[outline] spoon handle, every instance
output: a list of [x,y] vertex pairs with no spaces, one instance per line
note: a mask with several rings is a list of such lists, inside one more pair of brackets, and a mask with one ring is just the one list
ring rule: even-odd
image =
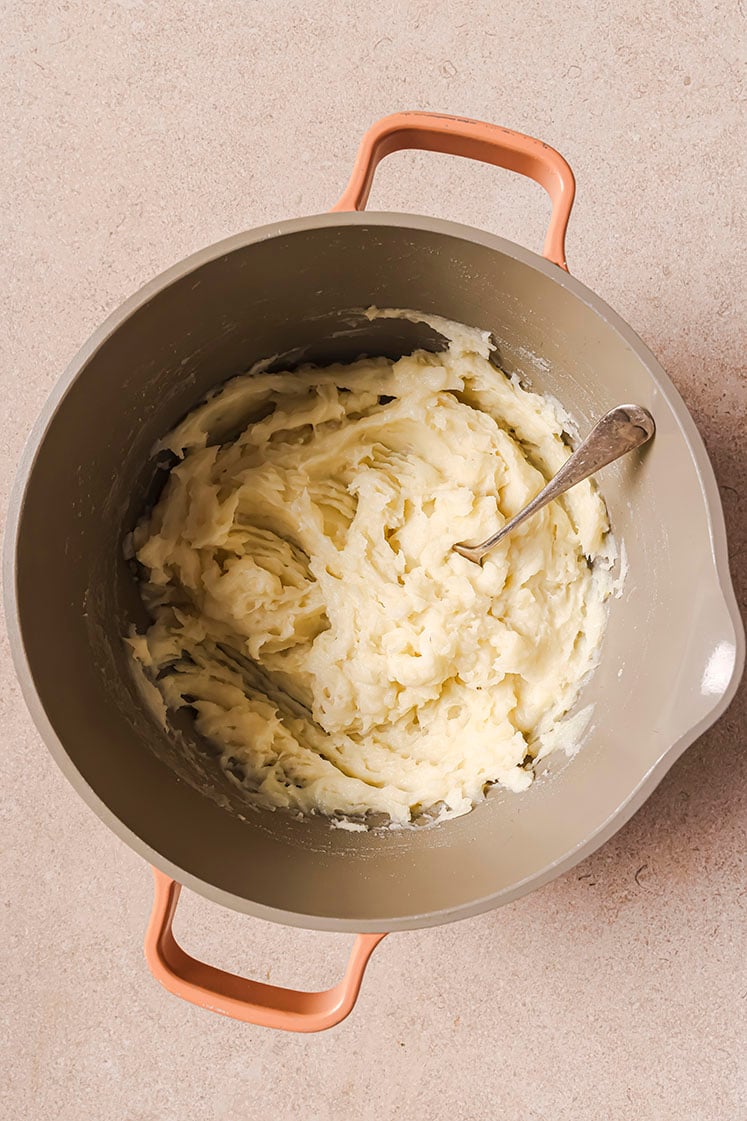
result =
[[463,543],[455,544],[454,548],[459,554],[476,563],[480,563],[483,557],[510,532],[543,507],[605,466],[651,439],[655,431],[653,416],[644,408],[636,405],[621,405],[612,409],[600,419],[586,438],[548,483],[525,507],[494,534],[479,544],[472,546]]

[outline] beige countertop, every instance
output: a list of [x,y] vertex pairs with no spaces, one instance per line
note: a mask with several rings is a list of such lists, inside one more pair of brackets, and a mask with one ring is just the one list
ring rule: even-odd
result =
[[[741,0],[699,5],[673,0],[628,3],[457,0],[441,3],[160,0],[10,0],[4,6],[2,85],[4,170],[0,180],[3,237],[1,475],[3,508],[23,440],[55,380],[98,322],[148,279],[197,248],[249,226],[330,207],[345,183],[360,135],[375,118],[398,109],[431,109],[483,118],[535,134],[561,150],[576,171],[579,193],[567,243],[570,270],[620,312],[660,358],[691,408],[713,458],[722,492],[738,594],[744,597],[747,566],[745,522],[744,203],[745,8]],[[235,1024],[182,1003],[161,990],[146,971],[140,947],[152,890],[149,869],[86,808],[51,762],[24,706],[2,641],[2,1010],[0,1114],[14,1121],[248,1121],[381,1121],[392,1118],[540,1121],[736,1121],[747,1116],[745,922],[745,691],[713,729],[688,751],[633,821],[582,866],[513,905],[460,924],[389,937],[373,957],[358,1006],[345,1024],[320,1036],[295,1037]],[[380,168],[371,205],[452,217],[539,249],[548,207],[540,188],[502,172],[441,156],[397,155]],[[280,982],[322,986],[338,974],[349,938],[281,928],[226,912],[191,895],[178,914],[186,944],[220,966]]]

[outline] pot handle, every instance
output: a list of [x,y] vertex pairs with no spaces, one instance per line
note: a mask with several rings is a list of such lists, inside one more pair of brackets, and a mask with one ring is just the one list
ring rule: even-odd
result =
[[179,946],[173,934],[172,924],[182,886],[154,867],[155,897],[145,939],[145,956],[151,972],[168,991],[196,1005],[240,1021],[271,1028],[300,1032],[316,1032],[339,1024],[351,1011],[357,998],[365,969],[371,954],[385,934],[357,934],[343,979],[330,989],[318,992],[295,991],[239,977],[194,959]]
[[499,126],[465,118],[425,112],[403,112],[382,118],[367,131],[362,140],[348,185],[333,211],[364,210],[370,191],[376,166],[385,156],[402,149],[418,149],[462,156],[504,168],[533,179],[546,189],[552,203],[552,210],[543,250],[545,258],[567,271],[565,252],[565,235],[575,194],[575,181],[571,168],[558,152],[539,140]]

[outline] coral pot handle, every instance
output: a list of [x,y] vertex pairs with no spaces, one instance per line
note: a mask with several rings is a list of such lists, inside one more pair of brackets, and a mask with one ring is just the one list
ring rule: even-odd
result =
[[545,188],[552,202],[552,211],[543,251],[546,258],[567,271],[565,255],[565,235],[575,194],[575,180],[570,167],[558,152],[539,140],[499,126],[465,118],[422,112],[405,112],[384,117],[372,126],[363,137],[348,185],[333,211],[364,210],[369,195],[376,166],[385,156],[402,149],[418,149],[462,156],[504,168],[531,178]]
[[237,1020],[267,1027],[300,1032],[320,1031],[338,1024],[350,1013],[356,1001],[365,969],[372,952],[385,934],[357,934],[343,979],[332,988],[319,992],[296,991],[242,978],[198,961],[187,954],[177,943],[172,932],[172,924],[182,886],[154,868],[155,897],[145,940],[145,956],[153,975],[167,990],[199,1006]]

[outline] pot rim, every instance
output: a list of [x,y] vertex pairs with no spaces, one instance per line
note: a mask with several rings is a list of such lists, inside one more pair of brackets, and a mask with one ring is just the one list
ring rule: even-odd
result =
[[[498,236],[461,223],[407,213],[355,211],[325,213],[275,222],[233,235],[195,252],[150,280],[110,314],[81,347],[51,391],[27,439],[10,495],[3,552],[4,599],[11,653],[24,699],[45,745],[70,783],[104,823],[138,855],[188,888],[221,905],[266,920],[303,928],[345,932],[375,932],[423,928],[474,916],[513,901],[567,871],[606,842],[636,812],[683,752],[725,712],[737,690],[745,662],[745,636],[729,570],[725,522],[717,482],[703,441],[681,395],[649,349],[620,316],[582,282],[538,254]],[[365,225],[420,230],[470,241],[518,260],[561,285],[590,308],[623,338],[645,365],[676,418],[697,471],[705,503],[715,578],[734,633],[726,638],[735,645],[734,662],[722,692],[714,695],[710,712],[666,749],[617,809],[591,835],[539,871],[501,891],[456,907],[391,920],[361,921],[291,912],[263,905],[225,891],[181,869],[144,842],[111,811],[77,769],[47,717],[34,682],[23,645],[17,599],[15,561],[18,532],[26,488],[41,444],[60,404],[77,377],[100,347],[135,313],[161,291],[206,264],[252,244],[313,229],[350,226]]]

